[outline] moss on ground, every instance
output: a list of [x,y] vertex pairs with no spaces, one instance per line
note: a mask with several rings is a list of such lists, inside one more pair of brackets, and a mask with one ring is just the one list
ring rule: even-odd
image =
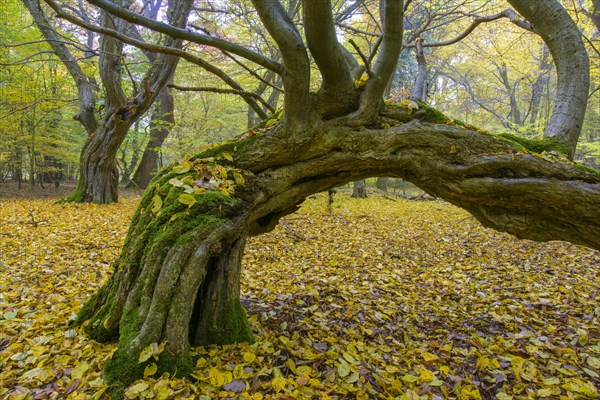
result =
[[163,351],[160,355],[157,364],[158,368],[156,376],[160,376],[164,373],[169,373],[171,377],[187,377],[192,372],[194,368],[194,364],[189,351],[187,352],[188,356],[186,357],[177,357],[172,355],[166,351]]
[[145,366],[137,361],[138,360],[128,356],[119,350],[117,350],[112,356],[111,358],[106,361],[104,371],[104,379],[108,386],[108,392],[112,400],[119,400],[124,398],[124,392],[128,385],[138,379],[142,378]]

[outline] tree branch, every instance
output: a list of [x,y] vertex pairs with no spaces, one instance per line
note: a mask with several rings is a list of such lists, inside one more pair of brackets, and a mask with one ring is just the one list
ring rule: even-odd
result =
[[373,75],[369,80],[361,97],[359,110],[352,116],[357,122],[364,123],[374,118],[383,104],[383,94],[388,83],[395,70],[402,47],[403,21],[403,0],[381,0],[380,5],[383,9],[383,35],[381,49],[373,70]]
[[[255,78],[266,85],[279,92],[282,93],[284,92],[283,89],[262,78],[262,77],[255,72],[249,67],[240,61],[232,55],[226,51],[222,51],[223,54],[232,60],[246,71]],[[270,73],[274,73],[271,70]]]
[[22,0],[32,16],[36,25],[57,56],[65,66],[75,83],[77,88],[80,101],[79,106],[79,111],[73,118],[81,123],[88,134],[90,134],[96,130],[98,126],[95,115],[95,93],[98,89],[82,70],[79,66],[76,59],[65,45],[49,22],[39,4],[36,0]]
[[[202,68],[208,72],[213,74],[219,78],[229,86],[236,90],[243,90],[243,88],[234,80],[228,76],[225,72],[209,63],[201,58],[174,47],[170,47],[153,44],[138,40],[114,30],[98,26],[91,24],[64,12],[53,0],[45,0],[54,10],[58,16],[68,21],[87,29],[101,34],[113,36],[123,42],[148,51],[150,52],[168,54],[180,57]],[[244,97],[244,100],[258,113],[264,113],[258,104],[250,97]]]
[[[243,90],[230,89],[226,89],[211,87],[186,87],[173,84],[167,86],[180,91],[210,92],[225,94],[231,94],[238,95],[242,97],[251,97],[261,102],[264,106],[266,108],[273,113],[276,111],[270,104],[259,95],[255,93],[250,92]],[[263,119],[268,117],[264,112],[258,115]]]
[[358,45],[352,38],[348,42],[352,45],[361,59],[364,65],[364,67],[369,77],[373,75],[370,65],[371,60],[367,58]]
[[309,91],[310,85],[310,62],[301,36],[295,27],[293,22],[279,0],[251,0],[263,24],[280,49],[283,62],[284,70],[281,74],[286,95],[284,99],[284,111],[283,122],[299,128],[297,132],[311,120],[312,102]]
[[556,68],[558,80],[557,93],[555,107],[545,130],[544,135],[562,143],[569,148],[571,158],[574,154],[583,124],[587,103],[590,82],[589,63],[589,58],[578,27],[567,12],[557,0],[549,0],[533,2],[525,0],[508,0],[511,5],[532,24],[536,33],[540,35],[550,50]]
[[340,22],[335,22],[335,25],[338,26],[343,29],[359,34],[366,35],[366,36],[379,37],[380,35],[379,33],[362,30]]
[[347,93],[353,92],[353,81],[350,70],[345,58],[340,49],[340,45],[337,38],[334,26],[330,0],[304,0],[303,5],[303,13],[304,29],[308,47],[317,65],[323,79],[322,87],[325,97],[324,101],[333,101],[341,97],[347,97]]
[[[474,20],[468,28],[456,37],[445,41],[437,42],[426,42],[422,43],[422,47],[438,47],[452,45],[462,40],[475,30],[480,24],[495,21],[502,18],[507,18],[514,24],[529,31],[533,31],[533,27],[528,22],[518,19],[516,14],[513,10],[507,9],[499,13],[489,16],[484,17],[480,16],[475,16]],[[402,46],[405,48],[411,48],[416,47],[416,41]]]
[[238,55],[266,68],[278,73],[282,73],[282,66],[278,63],[244,47],[217,37],[202,34],[177,27],[158,21],[153,20],[125,9],[107,0],[88,0],[88,2],[110,13],[131,23],[143,26],[147,28],[167,35],[171,37],[185,40],[202,45],[214,47]]

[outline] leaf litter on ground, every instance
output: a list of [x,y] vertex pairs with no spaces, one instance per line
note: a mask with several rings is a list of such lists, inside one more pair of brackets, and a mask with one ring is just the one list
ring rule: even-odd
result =
[[[125,398],[188,399],[234,398],[245,399],[372,399],[599,399],[600,373],[600,252],[564,243],[533,243],[483,228],[465,212],[444,202],[394,201],[385,198],[353,199],[337,194],[332,214],[327,211],[327,195],[321,194],[309,199],[298,212],[285,218],[274,231],[248,241],[244,261],[242,299],[257,341],[253,344],[199,347],[192,351],[197,366],[188,380],[155,375],[156,369],[149,363],[143,378],[126,389]],[[105,206],[90,204],[54,204],[52,200],[0,200],[0,399],[104,399],[106,387],[102,379],[102,366],[115,350],[115,344],[101,344],[87,338],[81,330],[67,325],[79,308],[111,273],[110,263],[117,255],[139,198],[125,198],[121,203]]]

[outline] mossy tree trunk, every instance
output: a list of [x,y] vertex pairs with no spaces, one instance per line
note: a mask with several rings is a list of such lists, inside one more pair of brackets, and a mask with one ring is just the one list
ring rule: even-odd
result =
[[[114,275],[80,312],[78,321],[94,339],[104,341],[118,338],[120,347],[106,367],[106,379],[119,388],[141,376],[145,364],[138,364],[138,355],[149,344],[167,343],[158,363],[160,370],[185,375],[192,366],[189,351],[191,345],[222,344],[253,340],[239,297],[241,260],[246,237],[271,230],[281,217],[292,212],[308,196],[357,179],[380,175],[399,177],[411,181],[429,193],[443,198],[469,211],[486,226],[536,240],[566,240],[600,249],[600,191],[600,175],[567,163],[550,161],[521,152],[510,143],[460,127],[427,123],[415,120],[385,129],[355,128],[331,122],[317,124],[310,133],[314,139],[297,148],[279,139],[282,128],[241,141],[232,142],[197,156],[194,160],[202,171],[203,160],[215,159],[220,167],[243,171],[245,182],[228,195],[213,189],[190,195],[195,199],[191,206],[180,201],[185,189],[172,183],[186,179],[192,173],[172,166],[156,177],[145,194],[132,222],[122,253],[114,264]],[[222,154],[233,155],[230,162]]]

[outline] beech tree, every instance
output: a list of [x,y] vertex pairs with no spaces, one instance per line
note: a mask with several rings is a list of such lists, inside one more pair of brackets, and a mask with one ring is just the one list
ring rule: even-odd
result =
[[[383,96],[402,49],[404,1],[380,0],[382,36],[371,66],[367,57],[357,59],[339,44],[330,0],[300,1],[303,35],[278,0],[252,0],[254,11],[277,46],[282,61],[276,61],[230,41],[148,18],[108,0],[87,0],[117,20],[139,25],[181,41],[187,41],[229,52],[280,76],[285,93],[282,110],[239,138],[183,160],[160,171],[148,187],[133,218],[121,255],[114,262],[114,273],[81,310],[77,320],[93,338],[100,341],[119,340],[118,350],[107,363],[105,377],[115,392],[143,374],[144,363],[137,363],[142,350],[153,344],[163,349],[158,360],[159,370],[185,376],[193,367],[189,346],[253,341],[240,298],[240,271],[246,238],[272,230],[280,218],[295,211],[307,196],[352,181],[375,176],[401,177],[431,194],[467,210],[485,226],[538,241],[565,240],[600,250],[600,173],[570,163],[580,133],[589,87],[588,58],[577,27],[557,0],[508,0],[515,10],[526,19],[547,44],[556,65],[558,77],[557,104],[542,141],[526,141],[513,137],[493,137],[467,126],[458,126],[453,120],[422,103],[385,104]],[[167,46],[154,46],[152,51],[175,54],[210,70],[198,56]],[[115,30],[89,26],[104,34],[143,47]],[[311,70],[317,69],[320,77],[318,92],[311,92]],[[60,13],[64,12],[51,0],[45,0]],[[247,99],[254,99],[246,92],[233,88]]]
[[[134,42],[145,43],[136,30],[129,22],[116,18],[105,12],[101,12],[100,23],[97,30],[100,34],[99,59],[100,78],[104,89],[103,104],[101,118],[97,118],[96,102],[98,88],[93,78],[86,75],[73,54],[57,32],[38,1],[30,0],[22,0],[32,16],[36,24],[58,57],[68,70],[78,89],[80,108],[74,118],[82,124],[88,135],[80,157],[80,171],[78,185],[76,191],[68,200],[78,202],[112,203],[118,201],[118,173],[116,161],[117,152],[131,126],[150,108],[160,93],[164,105],[168,103],[168,94],[162,90],[171,78],[180,58],[169,54],[162,54],[156,58],[151,52],[146,53],[152,64],[140,84],[133,83],[133,93],[127,95],[123,82],[124,69],[123,60],[123,51],[124,43],[116,37],[102,33],[111,32],[134,38]],[[170,2],[167,11],[169,23],[178,27],[185,26],[193,1]],[[78,15],[72,17],[84,28],[94,26],[88,14],[81,6]],[[143,9],[146,14],[153,14],[146,18],[156,18],[162,1],[148,2]],[[163,40],[163,45],[175,49],[179,49],[184,41],[168,37]],[[134,2],[127,0],[121,0],[118,5],[122,7],[130,7]],[[88,29],[88,45],[93,44],[93,30]],[[55,11],[61,11],[60,7],[55,3],[50,3]]]

